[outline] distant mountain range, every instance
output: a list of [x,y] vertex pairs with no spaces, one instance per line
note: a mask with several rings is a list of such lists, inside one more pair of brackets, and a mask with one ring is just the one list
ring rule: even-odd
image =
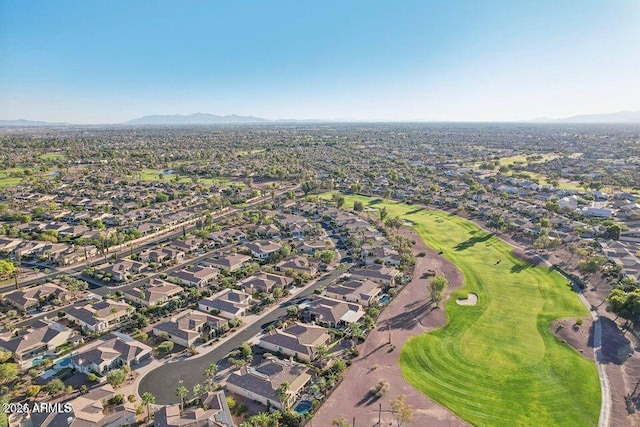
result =
[[56,126],[66,126],[70,124],[66,123],[54,123],[42,121],[35,121],[29,120],[20,119],[16,120],[0,120],[0,127],[33,127]]
[[229,115],[224,116],[202,113],[196,113],[189,115],[150,115],[128,121],[123,124],[128,125],[195,125],[218,124],[251,123],[263,123],[269,121],[265,119],[251,116]]
[[[253,116],[229,115],[222,116],[204,113],[196,113],[189,115],[149,115],[118,124],[104,124],[114,126],[121,125],[125,126],[138,125],[204,125],[227,124],[248,124],[271,123],[304,123],[331,122],[327,120],[289,120],[285,119],[277,120],[270,120]],[[601,114],[578,115],[570,117],[557,119],[545,118],[523,121],[531,123],[537,123],[578,124],[582,123],[603,124],[640,124],[640,111],[623,111],[615,113]],[[18,119],[20,120],[0,120],[0,127],[34,127],[57,126],[74,126],[69,123],[56,123]],[[339,122],[346,122],[344,119]]]
[[600,123],[622,124],[629,123],[640,123],[640,111],[621,111],[616,113],[596,114],[578,115],[570,117],[555,119],[543,118],[532,120],[532,122],[541,123],[591,123],[595,124]]

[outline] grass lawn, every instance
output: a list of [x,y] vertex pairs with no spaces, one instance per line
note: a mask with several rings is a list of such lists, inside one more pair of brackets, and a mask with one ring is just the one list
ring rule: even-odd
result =
[[[511,247],[469,221],[450,214],[368,197],[346,195],[345,206],[350,208],[356,199],[373,208],[386,207],[390,217],[398,215],[412,221],[421,237],[431,247],[440,251],[464,273],[466,286],[455,292],[446,304],[448,324],[443,328],[410,339],[401,351],[400,362],[403,375],[407,381],[472,424],[487,426],[597,426],[601,397],[600,386],[595,364],[555,338],[550,331],[551,322],[556,318],[588,316],[588,312],[562,276],[544,267],[531,267],[511,255]],[[466,296],[470,292],[477,293],[479,300],[477,306],[459,306],[455,300]]]
[[7,177],[3,178],[0,178],[0,187],[13,186],[18,185],[22,180],[22,178],[18,177]]
[[[144,169],[134,174],[138,177],[139,176],[141,180],[148,181],[156,181],[161,179],[159,175],[161,174],[162,170],[160,169]],[[199,178],[197,182],[208,185],[216,185],[220,186],[227,185],[231,182],[227,179],[223,178]],[[162,180],[169,182],[175,182],[175,174],[167,174],[162,176]],[[191,177],[184,175],[180,175],[178,183],[186,183],[191,182]]]
[[40,156],[40,158],[44,160],[62,160],[66,159],[66,156],[64,154],[60,153],[47,153]]

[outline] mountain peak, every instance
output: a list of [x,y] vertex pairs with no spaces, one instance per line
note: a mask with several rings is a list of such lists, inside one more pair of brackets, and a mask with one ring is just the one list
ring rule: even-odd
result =
[[243,116],[234,114],[222,116],[206,113],[202,113],[198,112],[190,115],[181,115],[177,114],[171,115],[149,115],[131,120],[124,123],[129,125],[133,124],[138,125],[193,125],[247,123],[262,123],[268,121],[262,118],[250,116]]

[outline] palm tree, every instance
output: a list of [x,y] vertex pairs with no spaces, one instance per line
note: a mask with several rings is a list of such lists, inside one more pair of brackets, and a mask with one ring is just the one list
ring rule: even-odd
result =
[[284,410],[287,404],[289,397],[290,385],[288,381],[284,381],[278,388],[275,392],[275,393],[279,399],[283,410]]
[[150,404],[156,403],[155,402],[155,397],[152,393],[148,392],[144,392],[141,397],[143,405],[144,403],[147,407],[147,422],[150,418]]
[[205,371],[205,375],[207,378],[207,387],[209,391],[213,391],[215,383],[215,376],[218,371],[219,367],[216,363],[212,363],[207,367]]
[[319,363],[321,371],[323,368],[323,358],[328,352],[328,350],[326,346],[325,345],[321,345],[317,348],[316,352],[319,359]]
[[206,390],[204,385],[197,383],[199,384],[195,384],[193,388],[193,393],[194,397],[199,399],[203,394]]
[[359,344],[361,338],[364,338],[364,333],[360,327],[360,326],[355,323],[351,323],[349,326],[351,333],[350,332],[351,337],[355,340],[356,345]]
[[181,386],[176,389],[176,395],[180,397],[181,401],[181,413],[184,409],[184,398],[188,393],[187,387]]

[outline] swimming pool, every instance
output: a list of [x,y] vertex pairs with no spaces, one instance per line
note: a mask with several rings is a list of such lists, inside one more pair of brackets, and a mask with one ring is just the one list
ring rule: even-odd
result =
[[309,411],[312,407],[312,402],[308,400],[303,400],[298,403],[294,409],[298,414],[303,415],[309,412]]
[[379,300],[380,303],[382,304],[386,304],[390,299],[390,295],[386,294],[384,294]]

